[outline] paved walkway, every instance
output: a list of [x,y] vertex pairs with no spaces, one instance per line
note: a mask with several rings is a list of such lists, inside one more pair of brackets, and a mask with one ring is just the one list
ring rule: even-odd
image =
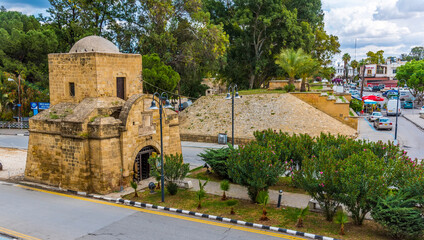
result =
[[28,135],[28,129],[14,129],[10,128],[12,129],[6,128],[0,128],[0,135]]
[[402,116],[406,119],[411,122],[419,128],[423,130],[424,130],[424,118],[421,118],[419,114],[403,114]]

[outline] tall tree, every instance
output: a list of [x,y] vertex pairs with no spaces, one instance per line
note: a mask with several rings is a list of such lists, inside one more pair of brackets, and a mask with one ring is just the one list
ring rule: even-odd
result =
[[345,53],[342,58],[343,62],[344,62],[344,66],[345,76],[346,82],[348,79],[348,63],[351,59],[351,56],[347,53]]
[[355,71],[358,70],[359,64],[359,62],[355,60],[352,60],[350,64],[353,70],[353,74],[355,74]]
[[364,60],[369,64],[383,64],[385,63],[384,56],[383,57],[384,51],[382,50],[380,50],[376,52],[375,53],[371,51],[367,52],[367,58]]
[[315,36],[314,45],[312,49],[311,53],[313,57],[320,61],[321,65],[326,66],[328,66],[332,61],[332,56],[336,54],[340,53],[340,44],[338,40],[338,37],[333,35],[328,35],[324,29],[324,24],[321,24],[316,27],[315,32]]
[[276,58],[275,63],[282,68],[289,78],[289,84],[294,84],[295,77],[298,76],[304,72],[304,67],[305,63],[309,61],[308,56],[300,47],[298,50],[288,49],[283,49],[280,53]]
[[413,60],[409,62],[404,65],[397,68],[396,78],[399,79],[403,79],[407,81],[407,86],[410,87],[410,90],[413,95],[418,101],[420,103],[424,102],[423,101],[424,96],[424,60],[417,61]]
[[321,0],[285,0],[284,3],[287,8],[288,9],[292,11],[296,9],[298,18],[300,21],[305,21],[309,23],[314,29],[323,23],[324,14],[322,10],[322,5]]
[[307,21],[298,21],[297,12],[288,10],[285,6],[283,0],[236,0],[232,1],[222,0],[204,0],[205,8],[210,14],[212,20],[216,23],[222,23],[230,38],[230,46],[227,53],[227,65],[221,72],[224,78],[237,84],[245,88],[251,88],[258,87],[271,77],[276,75],[277,67],[274,61],[274,56],[277,55],[282,48],[302,48],[309,52],[311,51],[314,39],[313,31],[310,25]]

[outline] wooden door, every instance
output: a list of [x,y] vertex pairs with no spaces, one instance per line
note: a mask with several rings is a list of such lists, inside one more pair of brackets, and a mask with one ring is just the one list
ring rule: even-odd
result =
[[117,93],[117,97],[118,97],[125,100],[125,78],[123,77],[117,77],[116,80]]

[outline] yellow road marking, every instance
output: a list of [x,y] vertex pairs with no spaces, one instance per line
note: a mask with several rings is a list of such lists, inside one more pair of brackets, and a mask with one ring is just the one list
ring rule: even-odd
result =
[[17,237],[27,240],[40,240],[40,239],[30,236],[20,233],[17,232],[12,230],[1,227],[0,228],[0,232],[3,233],[4,233],[13,237]]
[[255,229],[234,225],[200,219],[189,217],[172,214],[160,211],[156,211],[124,205],[98,200],[61,193],[44,190],[30,187],[22,185],[16,185],[19,187],[36,191],[67,197],[80,200],[85,201],[107,205],[123,208],[129,209],[141,212],[147,213],[169,217],[200,223],[221,227],[234,229],[242,231],[255,233],[265,235],[288,239],[293,240],[306,240],[303,238],[295,237],[290,235],[286,235],[283,233],[271,232]]

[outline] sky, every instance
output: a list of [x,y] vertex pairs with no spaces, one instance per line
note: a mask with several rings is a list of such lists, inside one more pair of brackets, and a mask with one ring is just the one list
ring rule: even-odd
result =
[[[324,13],[325,29],[328,33],[339,37],[341,54],[334,56],[334,62],[341,62],[341,56],[345,53],[349,53],[352,59],[359,60],[366,57],[367,51],[373,51],[384,50],[384,56],[387,57],[391,56],[398,57],[403,53],[409,53],[410,49],[415,46],[424,46],[424,0],[322,0],[322,6]],[[50,5],[48,0],[0,0],[0,5],[5,6],[7,10],[19,11],[31,15],[46,14],[46,10]],[[355,52],[355,40],[356,42],[356,55]]]

